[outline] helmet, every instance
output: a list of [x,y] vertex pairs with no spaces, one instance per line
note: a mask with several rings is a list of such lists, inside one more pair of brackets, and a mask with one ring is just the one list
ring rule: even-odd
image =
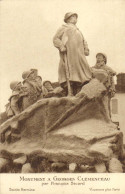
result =
[[47,92],[53,91],[52,83],[48,80],[47,80],[43,82],[43,86],[49,91]]
[[105,59],[105,65],[107,62],[107,58],[106,54],[102,53],[97,53],[96,55],[96,59],[98,55],[102,55]]
[[29,77],[29,75],[33,72],[30,70],[28,71],[24,71],[22,74],[22,78],[25,79]]
[[10,87],[13,91],[19,83],[22,83],[18,81],[13,81],[10,83]]
[[50,83],[48,84],[52,85],[51,81],[47,80],[43,82],[43,86],[44,85],[47,83]]
[[77,13],[69,12],[65,14],[64,19],[65,24],[67,20],[67,19],[71,17],[72,15],[76,15],[77,19],[78,18],[78,14]]
[[36,73],[36,76],[38,74],[38,70],[36,69],[31,69],[29,70]]

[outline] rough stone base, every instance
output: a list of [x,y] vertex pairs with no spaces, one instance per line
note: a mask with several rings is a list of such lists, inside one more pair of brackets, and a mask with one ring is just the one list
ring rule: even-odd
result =
[[[84,172],[102,171],[100,170],[107,171],[104,166],[114,157],[118,159],[123,158],[123,133],[117,130],[117,126],[111,122],[104,102],[105,100],[105,88],[103,84],[96,80],[84,86],[81,91],[76,97],[50,98],[40,100],[18,115],[8,120],[1,125],[0,135],[1,139],[0,152],[0,158],[8,159],[13,164],[12,167],[11,172],[24,172],[25,170],[31,172],[53,172],[54,170],[66,172],[72,171],[75,172]],[[102,164],[104,165],[97,165]]]

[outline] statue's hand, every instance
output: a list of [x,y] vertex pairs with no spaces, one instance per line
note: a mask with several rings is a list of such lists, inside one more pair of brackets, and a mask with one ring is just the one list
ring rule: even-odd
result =
[[89,54],[89,49],[87,48],[85,48],[84,51],[85,56],[88,56]]
[[62,46],[60,49],[61,52],[66,52],[67,48],[66,50],[66,47]]

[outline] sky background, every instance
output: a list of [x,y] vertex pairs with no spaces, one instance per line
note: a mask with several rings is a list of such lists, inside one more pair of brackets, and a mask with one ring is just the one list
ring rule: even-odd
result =
[[2,0],[0,3],[0,112],[4,111],[4,107],[7,102],[11,92],[9,85],[11,81],[20,80],[22,81],[22,72],[31,68],[37,68],[40,76],[42,76],[43,80],[58,81],[58,74],[59,54],[57,49],[53,45],[52,39],[58,29],[63,23],[63,19],[66,12],[76,12],[78,15],[78,21],[77,25],[87,42],[90,50],[90,54],[87,59],[91,67],[94,65],[96,61],[95,56],[97,52],[104,52],[108,58],[108,65],[118,73],[125,72],[125,4],[125,0]]

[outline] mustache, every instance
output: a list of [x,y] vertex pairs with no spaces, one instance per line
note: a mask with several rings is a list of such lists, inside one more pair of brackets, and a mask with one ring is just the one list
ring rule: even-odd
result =
[[104,62],[104,60],[97,60],[97,63]]

